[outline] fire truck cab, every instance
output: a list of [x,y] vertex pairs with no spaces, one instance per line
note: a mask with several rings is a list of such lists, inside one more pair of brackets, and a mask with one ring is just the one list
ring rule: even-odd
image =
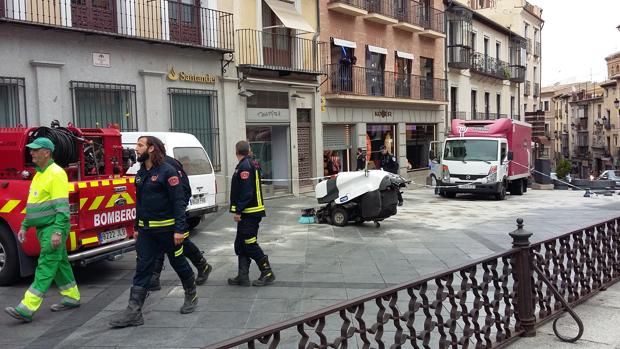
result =
[[19,276],[33,275],[40,248],[34,228],[28,229],[25,243],[18,243],[17,235],[24,217],[29,188],[36,171],[26,144],[38,137],[48,137],[55,143],[54,161],[65,169],[69,179],[70,229],[66,245],[70,262],[82,266],[102,259],[115,260],[124,253],[134,250],[133,227],[136,214],[133,177],[124,176],[124,159],[131,155],[123,152],[120,131],[112,128],[77,128],[70,127],[0,128],[0,228],[0,285],[11,284]]

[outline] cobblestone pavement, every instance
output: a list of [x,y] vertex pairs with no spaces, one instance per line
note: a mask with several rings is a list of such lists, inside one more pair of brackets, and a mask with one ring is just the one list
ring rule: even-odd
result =
[[[236,274],[236,259],[232,247],[235,229],[231,216],[223,211],[211,216],[194,231],[192,238],[205,252],[214,269],[207,284],[199,287],[199,310],[193,314],[181,315],[178,310],[183,301],[183,291],[179,281],[169,266],[163,272],[163,289],[150,295],[144,307],[145,326],[116,330],[107,329],[107,317],[126,306],[136,258],[132,253],[120,261],[100,263],[76,269],[77,281],[83,296],[81,308],[63,313],[51,313],[48,308],[58,298],[56,289],[52,288],[32,324],[21,324],[0,313],[0,348],[99,348],[117,347],[128,348],[199,347],[392,285],[406,281],[509,248],[511,240],[507,233],[516,228],[515,219],[521,216],[525,221],[525,228],[534,233],[533,242],[618,216],[620,205],[620,196],[584,198],[581,191],[529,191],[523,196],[510,196],[500,202],[484,197],[460,196],[455,199],[444,199],[434,195],[429,188],[405,191],[405,204],[396,215],[383,222],[379,228],[370,223],[342,228],[316,224],[304,225],[296,223],[302,208],[317,206],[313,197],[271,199],[266,202],[268,215],[261,226],[259,241],[271,260],[277,279],[276,284],[266,287],[237,288],[226,285],[226,278]],[[0,307],[16,305],[32,279],[24,279],[14,286],[0,288]],[[252,264],[251,277],[256,278],[259,274],[256,266]]]

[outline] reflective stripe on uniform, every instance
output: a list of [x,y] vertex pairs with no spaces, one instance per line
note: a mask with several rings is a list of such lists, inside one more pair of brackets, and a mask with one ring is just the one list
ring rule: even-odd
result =
[[43,300],[43,294],[34,288],[31,287],[25,292],[24,297],[20,303],[16,308],[16,309],[20,314],[29,318],[37,311],[41,304]]
[[183,253],[183,246],[182,246],[177,250],[176,250],[174,254],[176,258],[177,257],[178,257],[182,255]]
[[262,207],[264,209],[262,202],[260,182],[259,177],[259,173],[257,169],[255,172],[255,183],[257,198],[257,205],[258,207]]
[[[146,224],[147,222],[149,228],[162,227],[171,226],[175,224],[175,220],[174,218],[172,219],[157,221],[146,221]],[[145,227],[145,221],[139,220],[138,221],[138,226],[141,227]]]
[[251,237],[253,238],[247,239],[244,240],[245,244],[251,244],[256,243],[257,239],[256,237]]
[[190,234],[188,230],[187,232],[184,233],[184,238],[188,238]]
[[75,305],[79,304],[80,296],[79,291],[75,282],[72,282],[63,286],[59,286],[60,293],[63,297],[60,303],[71,305]]

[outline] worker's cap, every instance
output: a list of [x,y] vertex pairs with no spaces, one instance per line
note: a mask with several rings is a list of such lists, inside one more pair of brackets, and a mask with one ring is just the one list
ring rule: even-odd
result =
[[49,138],[44,137],[40,137],[36,139],[31,143],[30,143],[25,146],[31,149],[39,149],[43,148],[48,149],[53,152],[55,148],[55,147],[53,143]]

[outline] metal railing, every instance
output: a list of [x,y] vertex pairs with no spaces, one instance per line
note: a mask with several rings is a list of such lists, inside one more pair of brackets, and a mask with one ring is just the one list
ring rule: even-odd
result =
[[70,81],[70,87],[72,98],[73,122],[76,127],[89,128],[93,128],[110,127],[110,125],[117,125],[121,131],[138,131],[138,125],[136,95],[136,85],[92,82],[78,81]]
[[395,10],[394,1],[392,0],[366,0],[366,8],[369,13],[375,13],[383,15],[394,18],[398,18]]
[[510,78],[510,74],[507,63],[482,53],[476,52],[472,56],[472,63],[470,69],[475,72],[499,79],[503,80],[507,80]]
[[455,119],[466,120],[467,118],[467,112],[463,111],[450,111],[450,117],[451,119]]
[[7,77],[0,76],[0,127],[16,127],[20,125],[28,126],[28,122],[26,104],[26,95],[25,78]]
[[497,113],[485,112],[472,112],[472,120],[493,120],[497,119],[498,114]]
[[425,29],[430,30],[444,34],[445,34],[444,21],[444,12],[434,8],[429,8],[422,6],[420,11],[422,24]]
[[329,0],[328,3],[340,3],[348,5],[362,9],[366,10],[367,8],[367,0]]
[[240,29],[236,31],[237,46],[237,55],[236,59],[239,66],[247,66],[257,68],[298,72],[316,74],[323,74],[326,61],[326,55],[325,43],[308,39],[301,38],[286,34],[287,29],[278,28],[271,31],[261,31],[250,29]]
[[523,66],[511,65],[509,67],[510,78],[509,79],[511,82],[522,83],[525,81],[526,69],[527,68]]
[[535,243],[530,243],[531,233],[524,229],[522,218],[517,220],[517,229],[509,234],[512,238],[512,249],[415,280],[375,292],[226,340],[210,345],[207,349],[225,349],[237,346],[257,347],[344,348],[351,344],[366,348],[374,347],[383,348],[418,347],[431,348],[489,348],[508,344],[521,336],[536,336],[536,327],[568,311],[577,323],[579,332],[575,337],[566,337],[559,333],[554,320],[553,330],[562,341],[573,342],[579,339],[583,333],[583,324],[571,307],[584,301],[620,279],[620,255],[617,251],[620,244],[620,217]]
[[430,78],[409,74],[401,74],[394,72],[371,69],[356,66],[337,64],[330,64],[327,69],[328,71],[327,94],[346,94],[364,96],[374,96],[420,100],[445,101],[446,80],[442,79]]
[[531,82],[529,81],[525,81],[524,90],[523,94],[526,96],[529,96],[531,93]]
[[448,59],[448,63],[449,67],[459,69],[470,69],[472,61],[472,57],[471,48],[463,46],[448,46],[447,49]]
[[167,42],[191,46],[203,47],[219,51],[234,52],[233,14],[170,0],[154,2],[146,0],[126,1],[117,2],[113,0],[78,0],[74,1],[57,0],[55,1],[20,1],[6,2],[4,12],[0,11],[0,21],[11,21],[90,32],[122,37],[136,38],[151,41]]
[[422,6],[418,2],[412,1],[406,1],[404,8],[397,8],[395,12],[397,19],[401,22],[412,24],[417,26],[424,27],[425,20],[424,22],[422,15]]

